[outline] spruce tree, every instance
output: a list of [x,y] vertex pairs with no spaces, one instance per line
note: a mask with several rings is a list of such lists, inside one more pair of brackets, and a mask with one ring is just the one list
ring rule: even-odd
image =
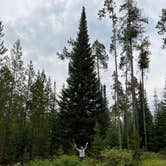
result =
[[94,61],[94,57],[92,56],[91,49],[89,42],[86,17],[85,8],[83,8],[80,22],[78,35],[73,51],[69,65],[69,76],[67,80],[67,85],[62,91],[59,104],[60,108],[60,118],[61,126],[63,126],[63,130],[61,134],[63,140],[62,144],[65,148],[65,150],[69,150],[72,146],[73,140],[78,143],[82,144],[86,142],[91,142],[93,139],[94,133],[93,129],[97,119],[100,124],[102,120],[101,129],[103,128],[108,121],[107,119],[101,120],[103,116],[107,118],[109,116],[104,116],[107,112],[107,110],[103,110],[102,103],[103,105],[103,98],[101,90],[99,81],[96,76]]

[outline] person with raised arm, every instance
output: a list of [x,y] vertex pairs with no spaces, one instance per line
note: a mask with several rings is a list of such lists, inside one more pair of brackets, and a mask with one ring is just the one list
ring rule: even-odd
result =
[[87,148],[88,144],[88,141],[85,146],[86,147],[81,146],[80,149],[76,147],[78,146],[76,144],[75,147],[78,152],[79,152],[79,156],[80,160],[83,160],[85,157],[85,152]]

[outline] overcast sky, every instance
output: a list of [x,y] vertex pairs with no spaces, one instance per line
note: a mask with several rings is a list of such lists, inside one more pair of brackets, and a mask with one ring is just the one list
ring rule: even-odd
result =
[[[5,44],[10,50],[15,40],[20,39],[23,47],[24,53],[23,57],[26,63],[30,60],[33,60],[33,63],[36,69],[44,69],[47,74],[51,76],[52,80],[56,80],[58,92],[60,90],[63,83],[65,83],[67,76],[67,65],[68,61],[62,61],[57,59],[56,52],[62,49],[68,39],[71,37],[75,38],[78,30],[78,27],[82,6],[86,7],[87,18],[88,22],[88,29],[91,42],[97,39],[105,43],[108,50],[111,34],[111,23],[107,20],[99,21],[97,14],[98,10],[102,8],[104,0],[0,0],[0,18],[3,22],[5,35]],[[166,0],[137,0],[139,8],[143,9],[143,13],[149,20],[149,24],[146,28],[146,33],[150,36],[151,44],[150,50],[152,54],[150,56],[150,68],[147,74],[146,81],[146,87],[149,101],[152,106],[154,87],[160,94],[164,86],[164,81],[166,77],[166,50],[161,50],[161,37],[159,37],[156,31],[155,26],[159,17],[162,8],[166,7]],[[110,102],[111,100],[111,94],[110,90],[113,65],[113,57],[110,55],[109,69],[106,71],[102,71],[102,81],[107,84],[107,89]],[[138,75],[138,70],[136,67],[135,71]]]

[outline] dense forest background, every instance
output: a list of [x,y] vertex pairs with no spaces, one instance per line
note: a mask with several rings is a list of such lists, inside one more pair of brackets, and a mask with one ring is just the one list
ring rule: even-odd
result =
[[[3,25],[3,21],[0,21],[0,164],[5,165],[5,164],[19,161],[23,162],[29,160],[37,158],[46,158],[64,153],[69,154],[75,153],[74,143],[80,146],[89,141],[88,151],[89,155],[97,156],[106,148],[112,148],[134,150],[142,149],[145,151],[151,151],[165,153],[166,149],[166,83],[163,82],[162,100],[159,100],[156,90],[153,99],[154,110],[150,110],[146,92],[145,79],[150,62],[150,41],[145,31],[145,27],[148,23],[148,19],[142,15],[142,10],[138,8],[136,2],[132,0],[125,0],[117,7],[114,1],[110,0],[105,0],[103,8],[97,13],[100,19],[110,18],[111,24],[111,37],[109,50],[101,41],[97,40],[90,44],[88,33],[88,28],[85,8],[82,9],[78,32],[76,39],[69,39],[63,50],[58,52],[59,61],[68,59],[68,76],[67,81],[62,88],[61,93],[57,95],[56,82],[51,81],[51,78],[47,76],[44,70],[40,71],[35,71],[32,60],[26,67],[23,61],[23,53],[21,41],[17,40],[11,49],[5,46]],[[157,44],[162,45],[163,52],[166,46],[166,9],[161,9],[161,14],[156,22],[156,30],[164,39]],[[101,80],[101,69],[108,69],[109,63],[108,58],[112,60],[114,70],[111,76],[112,80],[110,84],[111,88],[103,84]],[[109,103],[107,96],[108,91],[112,92],[111,106]],[[10,49],[10,56],[8,53]],[[137,63],[135,66],[135,59]],[[135,74],[137,70],[139,73]]]

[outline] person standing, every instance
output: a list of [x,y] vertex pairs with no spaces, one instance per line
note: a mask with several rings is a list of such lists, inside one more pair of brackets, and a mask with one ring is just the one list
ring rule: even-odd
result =
[[87,148],[88,144],[88,141],[85,146],[86,147],[81,146],[80,149],[76,147],[78,146],[76,144],[75,147],[78,152],[79,152],[79,156],[80,160],[83,160],[85,157],[85,152]]

